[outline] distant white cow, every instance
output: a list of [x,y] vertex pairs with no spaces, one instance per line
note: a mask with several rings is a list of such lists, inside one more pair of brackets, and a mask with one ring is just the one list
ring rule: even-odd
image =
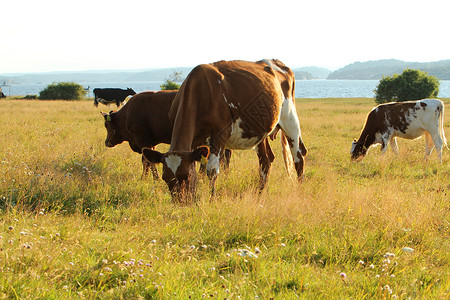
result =
[[366,122],[358,141],[354,140],[351,150],[351,159],[355,160],[364,158],[370,146],[376,144],[381,144],[382,155],[386,152],[388,143],[397,155],[398,151],[396,137],[408,139],[415,139],[424,135],[426,147],[425,152],[425,159],[429,156],[435,146],[438,158],[442,161],[442,149],[444,145],[447,147],[443,126],[444,108],[443,102],[437,99],[423,99],[425,100],[399,102],[383,104],[376,107],[368,114]]

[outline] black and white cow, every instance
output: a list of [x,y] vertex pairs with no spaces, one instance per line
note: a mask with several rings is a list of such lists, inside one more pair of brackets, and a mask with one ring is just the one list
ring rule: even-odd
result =
[[127,90],[115,88],[96,88],[93,90],[94,96],[94,104],[97,108],[99,102],[105,105],[110,105],[111,103],[115,103],[117,107],[120,107],[121,103],[129,96],[135,95],[136,93],[133,89],[129,88],[125,89]]
[[398,102],[383,104],[376,107],[368,114],[365,125],[358,140],[352,143],[351,154],[352,161],[364,158],[370,146],[376,144],[381,144],[382,155],[386,152],[388,143],[397,155],[398,151],[396,137],[408,139],[415,139],[424,135],[426,148],[425,153],[425,159],[429,156],[434,148],[436,148],[438,158],[442,161],[442,149],[444,145],[447,146],[443,127],[444,107],[443,102],[437,99],[423,99],[425,100]]

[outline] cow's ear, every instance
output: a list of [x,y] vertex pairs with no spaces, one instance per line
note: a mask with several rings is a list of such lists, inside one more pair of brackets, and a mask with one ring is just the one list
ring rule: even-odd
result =
[[149,148],[143,148],[142,152],[144,157],[149,161],[152,163],[162,163],[164,155],[164,154],[161,153],[157,151],[155,151]]
[[206,163],[205,162],[209,156],[210,152],[210,151],[209,147],[205,146],[201,146],[192,152],[192,159],[195,161],[201,161],[202,163]]
[[105,112],[101,112],[101,113],[103,116],[105,120],[106,121],[111,122],[112,119],[111,118],[110,114],[109,114]]

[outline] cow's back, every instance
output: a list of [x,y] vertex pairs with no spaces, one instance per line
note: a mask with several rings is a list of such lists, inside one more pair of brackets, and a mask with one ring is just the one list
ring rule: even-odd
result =
[[[138,144],[143,144],[139,141],[145,140],[147,144],[170,143],[170,141],[172,130],[172,125],[168,117],[168,113],[177,91],[144,92],[134,95],[128,102],[119,112],[124,122],[122,122],[125,130],[128,134],[130,140],[136,140]],[[139,145],[141,146],[150,146],[148,145]]]
[[254,138],[260,140],[273,130],[278,121],[283,95],[280,85],[273,71],[264,64],[257,64],[253,62],[241,61],[219,61],[214,63],[200,65],[194,68],[183,83],[176,96],[169,115],[171,120],[174,125],[170,151],[176,150],[189,151],[197,146],[205,143],[206,138],[213,133],[218,134],[227,131],[231,131],[231,125],[237,121],[242,123],[241,128],[245,131],[242,135],[246,138]]

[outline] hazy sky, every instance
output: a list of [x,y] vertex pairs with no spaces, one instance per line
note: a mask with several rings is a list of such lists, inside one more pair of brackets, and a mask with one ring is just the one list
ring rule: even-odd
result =
[[296,1],[278,0],[267,1],[225,0],[218,1],[174,0],[129,0],[125,1],[105,0],[3,0],[0,6],[0,73],[156,68],[190,66],[221,60],[241,59],[254,61],[264,58],[278,58],[291,68],[311,65],[336,69],[352,62],[394,58],[402,60],[423,62],[450,59],[449,19],[448,0],[407,1],[399,0],[300,0]]

